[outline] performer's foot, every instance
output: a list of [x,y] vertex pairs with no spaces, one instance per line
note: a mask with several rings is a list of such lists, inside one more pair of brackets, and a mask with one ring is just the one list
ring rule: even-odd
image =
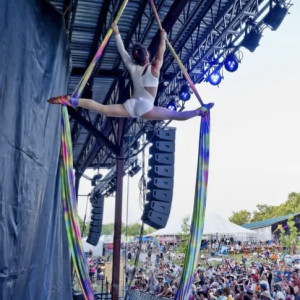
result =
[[71,98],[67,95],[61,95],[63,96],[54,97],[47,100],[47,102],[51,103],[52,104],[58,104],[71,106],[70,101],[69,103],[69,98]]
[[214,106],[214,103],[207,103],[209,104],[205,104],[198,109],[199,112],[199,116],[203,116],[202,117],[206,116],[208,111]]
[[67,95],[61,95],[63,96],[54,97],[47,100],[47,102],[51,103],[52,104],[58,104],[70,106],[77,107],[78,105],[78,100],[77,98],[73,98]]

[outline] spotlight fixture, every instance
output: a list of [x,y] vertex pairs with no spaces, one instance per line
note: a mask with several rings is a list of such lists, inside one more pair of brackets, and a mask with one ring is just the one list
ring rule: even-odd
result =
[[140,165],[138,165],[138,164],[134,166],[128,173],[132,178],[135,174],[136,174],[142,169]]
[[98,185],[102,177],[102,175],[100,174],[96,174],[93,178],[91,184],[93,186],[94,186]]
[[222,77],[219,71],[218,70],[214,70],[207,78],[207,80],[210,84],[214,85],[214,86],[219,84],[221,82],[222,78]]
[[276,5],[272,7],[264,18],[263,20],[266,25],[270,27],[273,31],[278,29],[278,28],[282,22],[286,15],[288,10],[286,7],[282,6],[278,3],[276,3]]
[[174,99],[171,99],[166,106],[166,108],[173,111],[177,111],[177,107],[176,103]]
[[257,27],[253,27],[248,31],[250,32],[246,32],[245,36],[242,42],[241,41],[241,46],[245,47],[247,49],[251,52],[254,52],[257,47],[258,47],[260,39],[261,39],[262,35]]
[[183,101],[187,101],[189,100],[191,95],[190,92],[189,86],[186,84],[184,84],[181,88],[179,94],[179,98]]
[[227,71],[231,72],[235,72],[238,68],[239,61],[238,60],[235,54],[233,53],[229,53],[231,54],[228,54],[224,61],[224,66]]

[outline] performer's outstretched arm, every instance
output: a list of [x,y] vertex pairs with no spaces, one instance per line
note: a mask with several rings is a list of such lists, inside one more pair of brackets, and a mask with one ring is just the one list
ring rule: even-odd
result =
[[113,23],[112,26],[112,28],[115,34],[115,37],[118,50],[126,67],[129,69],[134,64],[130,56],[126,50],[123,43],[119,30],[117,24]]
[[164,53],[166,49],[166,40],[167,36],[165,31],[163,30],[161,30],[160,39],[160,41],[157,52],[156,51],[155,59],[152,65],[154,69],[156,72],[160,72],[160,70],[163,64],[163,59]]

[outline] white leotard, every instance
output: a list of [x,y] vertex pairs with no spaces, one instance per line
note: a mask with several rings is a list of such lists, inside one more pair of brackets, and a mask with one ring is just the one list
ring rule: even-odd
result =
[[[144,87],[158,87],[158,78],[153,75],[151,69],[151,65],[140,66],[134,63],[125,48],[122,40],[120,34],[117,35],[115,35],[117,47],[120,54],[125,65],[130,73],[133,84],[133,98],[127,100],[124,104],[126,109],[132,117],[136,118],[140,117],[151,110],[154,105],[154,98]],[[147,69],[144,75],[145,68],[146,68]]]
[[152,64],[148,64],[144,66],[144,70],[141,79],[142,79],[142,83],[144,88],[147,87],[153,87],[157,88],[159,82],[158,77],[156,77],[152,74],[151,65]]

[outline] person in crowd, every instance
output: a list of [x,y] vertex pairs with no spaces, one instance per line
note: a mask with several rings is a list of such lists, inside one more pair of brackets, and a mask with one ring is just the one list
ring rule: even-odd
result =
[[166,298],[173,296],[173,292],[169,283],[167,282],[165,282],[163,288],[162,292],[156,296],[159,298],[162,297],[168,297]]
[[282,288],[280,284],[278,283],[276,283],[273,287],[275,298],[274,296],[275,300],[285,300],[285,294],[282,290]]
[[274,300],[271,295],[269,291],[265,290],[267,291],[262,291],[260,295],[260,299],[263,300]]
[[89,275],[91,282],[94,282],[94,277],[96,269],[95,268],[94,264],[91,264],[89,267]]

